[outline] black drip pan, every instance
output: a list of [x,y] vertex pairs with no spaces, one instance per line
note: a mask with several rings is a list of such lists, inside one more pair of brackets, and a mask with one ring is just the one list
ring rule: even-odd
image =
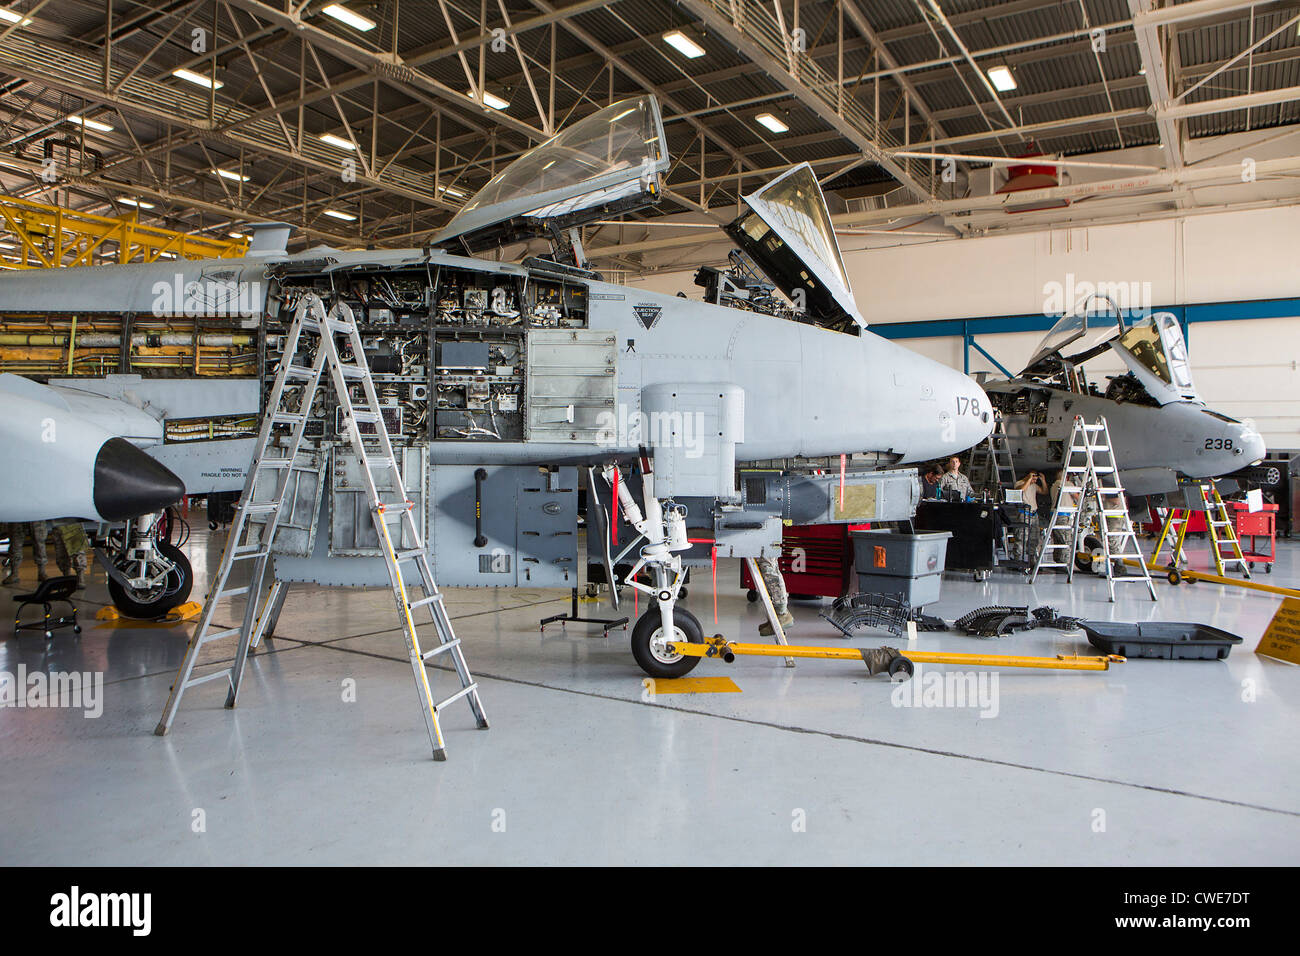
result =
[[1104,653],[1133,658],[1147,658],[1177,660],[1226,660],[1232,647],[1242,643],[1242,638],[1211,626],[1193,623],[1179,622],[1122,623],[1099,621],[1083,621],[1080,625],[1085,632],[1091,645]]

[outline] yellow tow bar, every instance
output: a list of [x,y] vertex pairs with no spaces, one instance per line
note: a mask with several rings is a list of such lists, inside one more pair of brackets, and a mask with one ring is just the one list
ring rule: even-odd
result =
[[729,663],[739,655],[850,660],[865,662],[872,675],[886,670],[892,676],[912,673],[911,663],[957,664],[975,667],[1008,667],[1100,671],[1108,670],[1111,663],[1125,662],[1126,658],[1118,655],[1094,656],[1059,655],[1055,657],[1040,657],[1009,655],[993,655],[911,650],[901,651],[893,647],[865,648],[738,643],[728,641],[719,634],[701,643],[670,643],[665,649],[670,653],[706,658],[718,658]]
[[[1164,575],[1170,583],[1176,585],[1183,581],[1195,582],[1202,581],[1281,595],[1285,597],[1300,598],[1300,590],[1267,584],[1253,580],[1239,580],[1215,574],[1187,569],[1182,569],[1154,564],[1147,564],[1148,570],[1158,575]],[[1125,564],[1135,567],[1140,566],[1136,560],[1124,559]]]

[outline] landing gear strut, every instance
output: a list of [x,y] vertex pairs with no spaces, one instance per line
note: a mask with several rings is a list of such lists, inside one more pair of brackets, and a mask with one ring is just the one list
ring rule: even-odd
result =
[[[605,478],[617,489],[617,505],[627,521],[640,535],[635,543],[641,543],[639,559],[625,575],[624,585],[646,594],[652,603],[634,626],[631,641],[633,655],[640,667],[651,677],[662,679],[682,677],[698,664],[700,658],[671,651],[670,645],[675,642],[703,643],[704,637],[699,621],[687,610],[674,608],[683,592],[684,570],[678,552],[689,548],[685,525],[685,508],[654,497],[653,475],[647,461],[643,458],[642,485],[645,510],[644,515],[624,481],[616,481],[617,465],[605,468]],[[653,584],[643,584],[636,579],[643,569],[647,572]]]

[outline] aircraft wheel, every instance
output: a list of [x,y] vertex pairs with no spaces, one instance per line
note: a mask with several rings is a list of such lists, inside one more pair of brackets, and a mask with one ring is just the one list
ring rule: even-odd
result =
[[137,591],[124,587],[111,577],[108,581],[108,589],[114,605],[125,616],[142,619],[158,618],[185,601],[189,597],[193,582],[192,568],[185,554],[173,545],[162,541],[156,543],[157,551],[177,566],[175,570],[169,574],[163,585],[148,591]]
[[[631,647],[634,658],[643,671],[651,677],[661,679],[679,678],[690,672],[699,662],[701,658],[668,653],[663,646],[666,642],[663,638],[662,618],[657,606],[649,609],[638,619],[631,636]],[[679,642],[704,643],[704,636],[700,623],[690,612],[677,606],[674,610],[674,640]]]

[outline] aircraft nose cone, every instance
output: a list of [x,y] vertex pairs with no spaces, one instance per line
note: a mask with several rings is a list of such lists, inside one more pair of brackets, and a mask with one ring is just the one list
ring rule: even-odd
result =
[[184,484],[174,473],[123,438],[115,437],[103,443],[96,457],[93,474],[93,502],[100,516],[109,521],[117,521],[157,511],[176,502],[185,494]]
[[1257,430],[1251,427],[1243,427],[1237,445],[1241,450],[1241,458],[1245,464],[1251,464],[1264,458],[1267,452],[1265,441]]

